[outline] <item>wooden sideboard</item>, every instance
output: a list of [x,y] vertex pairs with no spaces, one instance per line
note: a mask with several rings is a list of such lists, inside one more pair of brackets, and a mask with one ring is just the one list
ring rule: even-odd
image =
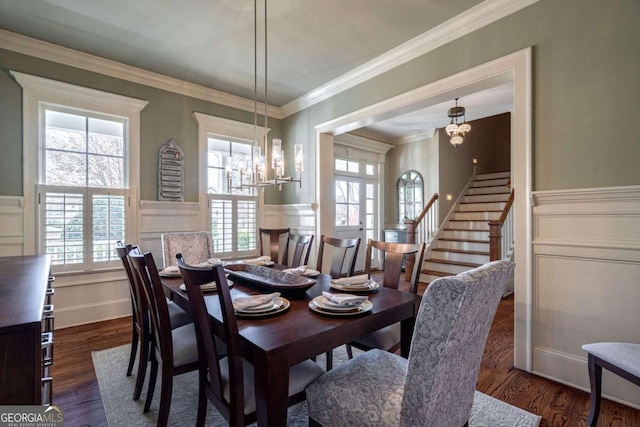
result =
[[51,404],[51,385],[50,371],[53,360],[53,307],[50,303],[50,297],[52,293],[50,271],[50,258],[46,255],[0,257],[0,405],[19,404]]

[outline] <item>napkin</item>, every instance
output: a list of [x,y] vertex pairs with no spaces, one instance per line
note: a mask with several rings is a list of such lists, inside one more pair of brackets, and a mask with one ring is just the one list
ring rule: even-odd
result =
[[162,272],[164,273],[173,274],[180,273],[179,267],[177,266],[172,265],[165,268]]
[[217,258],[209,258],[207,261],[207,263],[214,266],[222,264],[222,263],[221,259]]
[[272,261],[270,256],[260,256],[260,257],[252,259],[247,259],[242,261],[246,264],[263,265]]
[[322,293],[325,299],[337,305],[346,307],[351,306],[358,306],[368,300],[367,296],[361,296],[349,294],[335,294],[324,291]]
[[234,309],[240,311],[249,308],[254,307],[265,304],[271,301],[275,302],[276,299],[281,296],[279,292],[275,292],[270,294],[265,294],[255,295],[247,297],[238,297],[233,300]]
[[358,285],[363,284],[369,281],[368,273],[355,276],[336,279],[332,280],[331,282],[335,284],[346,285]]
[[288,273],[300,275],[305,273],[307,266],[305,265],[304,265],[297,267],[288,269],[286,270]]

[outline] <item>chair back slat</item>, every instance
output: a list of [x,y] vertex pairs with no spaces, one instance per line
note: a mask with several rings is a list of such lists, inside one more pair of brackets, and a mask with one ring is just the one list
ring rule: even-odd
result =
[[402,272],[403,262],[406,255],[415,254],[415,259],[409,289],[411,293],[416,294],[418,289],[420,272],[424,256],[426,246],[424,243],[418,244],[394,243],[390,242],[376,241],[368,238],[367,245],[367,252],[365,264],[365,272],[371,275],[371,262],[373,249],[381,251],[384,257],[384,263],[383,286],[389,288],[398,289]]
[[347,276],[353,276],[361,239],[360,238],[350,239],[345,239],[329,237],[321,235],[316,268],[320,271],[322,270],[325,245],[332,246],[332,255],[330,269],[330,274],[332,278],[338,278],[342,276],[344,268],[346,262],[348,266],[347,271]]
[[[308,262],[314,237],[313,235],[305,235],[289,234],[283,257],[282,263],[294,267],[298,267],[302,265],[308,265]],[[293,255],[290,263],[289,261],[289,250],[290,246],[293,246]]]
[[143,304],[143,295],[140,294],[134,275],[128,254],[133,248],[131,244],[124,244],[120,240],[116,244],[115,249],[118,256],[122,262],[127,276],[132,304],[132,310],[133,322],[136,324],[141,325],[144,317],[143,313],[146,308]]
[[[283,258],[282,263],[279,256],[280,251],[279,250],[280,237],[284,234],[288,234],[290,232],[290,228],[278,229],[273,229],[259,228],[259,247],[260,255],[265,255],[269,255],[274,262],[279,263],[286,264],[286,258]],[[265,250],[266,246],[264,243],[264,239],[268,239],[269,243],[269,252],[265,254]]]

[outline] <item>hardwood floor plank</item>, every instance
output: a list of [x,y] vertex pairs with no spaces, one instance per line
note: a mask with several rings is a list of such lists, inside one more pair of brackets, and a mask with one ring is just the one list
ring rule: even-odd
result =
[[[523,409],[542,416],[540,427],[585,427],[589,408],[589,394],[520,370],[513,367],[513,349],[514,299],[512,294],[501,301],[488,337],[478,379],[478,390]],[[90,352],[127,344],[131,338],[131,318],[122,318],[55,331],[55,359],[53,368],[54,388],[54,403],[62,408],[66,426],[106,426],[106,420]],[[599,426],[626,427],[640,426],[640,411],[605,399],[602,404]],[[125,375],[126,366],[122,366],[122,375]],[[419,293],[424,291],[423,285]]]

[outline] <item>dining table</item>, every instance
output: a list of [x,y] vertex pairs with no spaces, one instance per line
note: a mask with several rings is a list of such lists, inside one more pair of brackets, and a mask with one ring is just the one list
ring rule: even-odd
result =
[[[381,287],[366,294],[373,307],[367,312],[356,315],[327,315],[318,313],[309,307],[310,301],[324,292],[339,292],[331,287],[331,275],[321,274],[314,278],[315,283],[304,292],[281,293],[291,303],[287,310],[270,316],[244,318],[238,315],[238,326],[243,356],[254,365],[254,374],[257,424],[261,426],[287,426],[289,370],[291,366],[324,353],[364,335],[397,322],[401,322],[401,356],[408,357],[415,319],[420,297],[410,293]],[[173,301],[184,309],[190,311],[187,294],[180,286],[183,282],[181,278],[161,278],[165,289]],[[231,294],[233,298],[272,292],[271,290],[234,276],[232,280]],[[218,297],[214,292],[205,292],[205,301],[215,329],[221,330],[222,318]],[[277,264],[274,268],[281,269],[286,268]]]

